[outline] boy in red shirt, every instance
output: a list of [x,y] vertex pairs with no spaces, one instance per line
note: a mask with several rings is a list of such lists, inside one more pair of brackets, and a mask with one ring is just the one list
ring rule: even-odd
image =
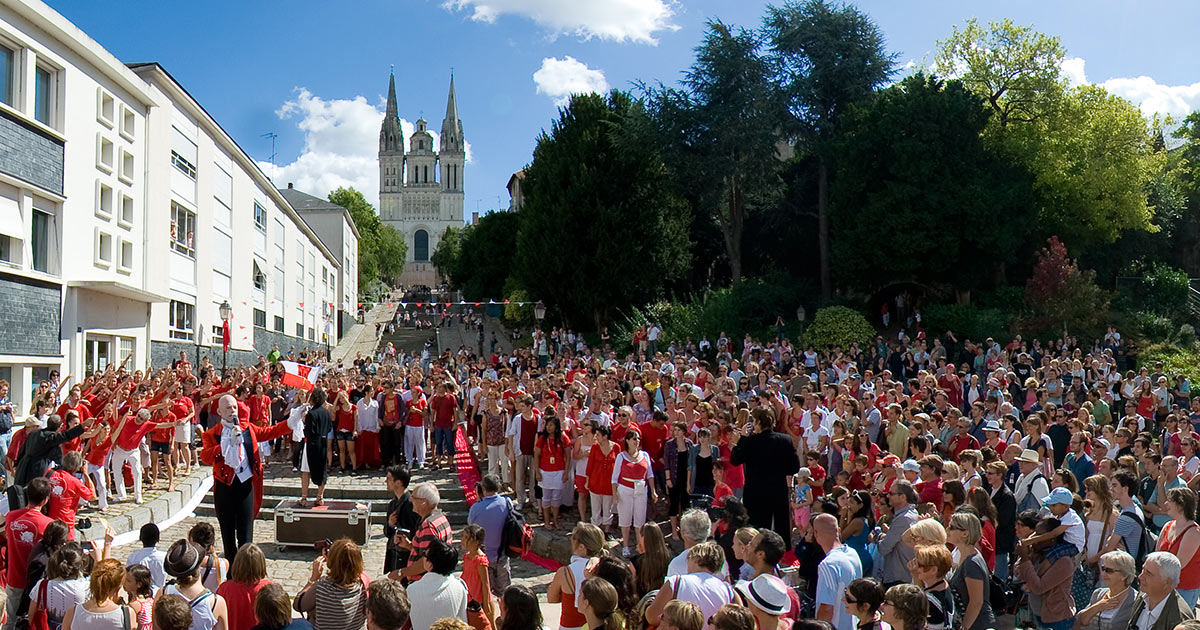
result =
[[435,449],[434,467],[444,465],[448,467],[453,463],[455,454],[455,445],[456,423],[459,413],[458,400],[454,393],[455,387],[452,383],[447,382],[441,386],[442,391],[433,397],[430,406],[434,416],[434,427]]
[[41,539],[46,526],[54,520],[40,511],[47,502],[51,492],[50,481],[43,477],[39,477],[30,481],[25,489],[26,507],[8,512],[5,518],[5,526],[8,558],[6,572],[9,605],[8,614],[12,616],[25,589],[31,585],[27,584],[27,572],[32,549]]
[[96,495],[89,477],[84,477],[86,483],[76,477],[83,465],[82,453],[72,451],[63,455],[63,467],[52,470],[48,476],[51,487],[51,492],[47,511],[49,518],[63,521],[68,527],[68,540],[74,540],[76,515],[80,500],[93,500]]

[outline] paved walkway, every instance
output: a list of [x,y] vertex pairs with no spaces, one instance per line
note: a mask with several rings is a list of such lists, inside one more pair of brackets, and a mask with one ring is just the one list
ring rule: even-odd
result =
[[342,359],[346,362],[352,362],[360,352],[365,356],[373,356],[379,339],[375,335],[375,323],[387,323],[395,313],[395,307],[389,308],[385,302],[375,305],[371,310],[367,312],[363,323],[354,325],[338,345],[331,353],[333,360]]

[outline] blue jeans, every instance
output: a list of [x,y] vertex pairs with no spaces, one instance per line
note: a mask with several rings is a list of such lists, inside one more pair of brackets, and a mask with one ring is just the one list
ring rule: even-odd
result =
[[1009,558],[1010,554],[1007,552],[1000,553],[999,551],[995,555],[995,566],[994,575],[1004,580],[1007,580],[1009,576]]
[[1070,630],[1074,627],[1075,620],[1074,618],[1070,618],[1050,623],[1044,622],[1038,617],[1039,630]]
[[455,440],[456,426],[444,429],[434,427],[435,453],[437,456],[448,455],[452,457],[455,455]]

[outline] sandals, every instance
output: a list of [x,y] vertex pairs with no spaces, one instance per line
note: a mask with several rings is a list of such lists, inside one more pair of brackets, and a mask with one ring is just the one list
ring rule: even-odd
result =
[[298,500],[296,504],[298,508],[307,508],[308,504],[307,499],[303,499]]
[[324,505],[324,501],[323,497],[320,497],[315,500],[314,505],[315,506],[319,507]]

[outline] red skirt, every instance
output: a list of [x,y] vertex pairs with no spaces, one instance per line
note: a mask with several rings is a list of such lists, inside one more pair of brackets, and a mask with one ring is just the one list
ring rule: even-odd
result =
[[381,454],[379,436],[378,432],[360,431],[355,441],[355,445],[357,462],[360,466],[375,468],[381,465]]

